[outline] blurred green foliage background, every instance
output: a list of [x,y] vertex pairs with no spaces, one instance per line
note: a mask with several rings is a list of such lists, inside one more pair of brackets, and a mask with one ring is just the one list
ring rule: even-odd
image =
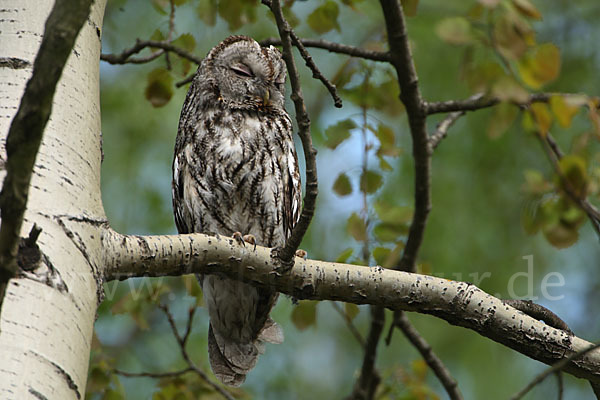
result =
[[[556,249],[541,234],[527,235],[521,221],[527,202],[525,171],[534,170],[552,182],[553,170],[538,140],[521,127],[520,116],[500,137],[490,138],[488,134],[495,112],[489,108],[463,116],[434,153],[432,178],[433,206],[419,260],[421,272],[457,280],[469,281],[500,298],[533,296],[564,319],[578,336],[594,341],[599,340],[600,247],[588,221],[580,228],[578,241],[566,249]],[[368,121],[375,126],[383,125],[392,129],[400,156],[383,158],[393,169],[387,172],[371,150],[367,167],[383,177],[382,186],[369,196],[369,218],[376,218],[372,205],[376,202],[412,207],[413,178],[410,136],[390,67],[380,63],[356,61],[318,49],[309,49],[325,76],[332,77],[341,89],[344,107],[336,110],[327,92],[297,57],[318,156],[320,193],[317,212],[302,246],[312,258],[334,261],[347,249],[353,250],[347,261],[359,261],[361,244],[347,231],[347,220],[354,212],[364,217],[359,183],[364,153],[364,137],[359,129],[350,130],[350,137],[333,150],[328,147],[327,128],[347,118],[361,126],[363,110],[355,90],[369,73],[372,97],[368,99]],[[173,96],[164,107],[154,108],[144,96],[150,71],[166,65],[164,56],[146,65],[101,65],[102,130],[105,156],[102,173],[103,200],[111,225],[119,232],[131,234],[176,234],[172,216],[170,192],[172,154],[179,115],[187,87],[173,89]],[[169,305],[181,330],[185,328],[189,307],[199,301],[184,289],[192,281],[179,278],[165,278],[106,283],[107,298],[99,309],[88,390],[90,398],[175,399],[176,385],[149,378],[129,378],[108,374],[113,367],[124,371],[168,371],[185,367],[164,314],[155,307],[158,301]],[[350,393],[362,361],[362,350],[330,303],[318,303],[314,322],[302,331],[290,320],[295,306],[282,296],[272,315],[283,326],[287,340],[281,346],[270,345],[243,387],[247,399],[340,399]],[[546,367],[466,329],[452,326],[431,316],[411,314],[410,318],[452,372],[467,399],[506,399]],[[542,90],[599,95],[600,49],[600,5],[594,0],[533,1],[544,18],[532,21],[538,43],[553,42],[560,50],[562,64],[560,76]],[[438,29],[444,18],[469,15],[478,1],[421,0],[415,16],[408,17],[408,30],[423,96],[428,102],[465,98],[473,93],[466,66],[471,55],[468,46],[448,43]],[[232,33],[249,35],[258,40],[276,36],[277,30],[267,8],[250,0],[220,1],[190,0],[176,7],[175,37],[189,32],[196,39],[193,53],[202,58],[210,48]],[[336,1],[337,19],[308,23],[315,10],[333,2],[317,1],[286,1],[297,19],[295,30],[301,38],[317,38],[385,51],[384,24],[378,2],[369,1]],[[380,343],[377,364],[383,378],[381,399],[445,398],[445,392],[398,330],[390,346]],[[103,53],[118,53],[137,40],[168,31],[168,1],[109,0],[103,30]],[[573,149],[592,128],[584,110],[579,112],[568,129],[553,126],[552,133],[565,150]],[[206,349],[207,313],[199,308],[188,347],[193,360],[209,372]],[[565,375],[566,399],[592,398],[588,383]],[[555,398],[556,382],[550,378],[534,390],[527,399]],[[590,174],[600,169],[598,141],[591,140],[585,150]],[[541,291],[542,280],[551,271],[562,274],[565,285],[548,288],[549,297]],[[331,188],[341,172],[347,174],[353,193],[341,197]],[[363,306],[353,322],[365,336],[370,322],[368,309]],[[132,299],[132,291],[148,297],[144,285],[160,286],[155,302]],[[220,398],[209,390],[181,381],[181,386],[198,390],[194,396]],[[528,272],[527,256],[533,256],[533,279],[514,274]],[[498,61],[492,51],[482,51],[475,56]],[[442,116],[430,120],[430,132]],[[367,134],[368,142],[377,143],[375,135]]]

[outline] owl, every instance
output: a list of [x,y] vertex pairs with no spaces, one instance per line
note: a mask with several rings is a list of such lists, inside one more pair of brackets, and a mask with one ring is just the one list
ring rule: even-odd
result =
[[[188,91],[180,117],[174,155],[172,193],[176,225],[180,233],[203,233],[241,237],[246,234],[260,246],[283,247],[298,219],[301,200],[300,178],[290,118],[284,107],[286,69],[280,53],[275,47],[261,47],[254,39],[243,36],[231,36],[213,48],[201,63]],[[277,292],[217,275],[198,276],[210,319],[208,334],[208,350],[211,367],[217,378],[229,386],[240,386],[246,375],[256,364],[259,354],[264,353],[264,342],[281,343],[284,337],[281,328],[268,316],[278,297]]]

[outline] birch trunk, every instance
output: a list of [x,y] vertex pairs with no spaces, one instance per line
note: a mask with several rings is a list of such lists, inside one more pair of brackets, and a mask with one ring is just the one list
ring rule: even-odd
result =
[[[26,237],[35,222],[42,230],[38,242],[42,255],[43,264],[34,271],[26,272],[11,280],[3,303],[0,324],[0,399],[80,399],[84,397],[89,355],[96,309],[101,297],[99,290],[101,281],[98,271],[101,265],[99,225],[105,220],[100,191],[101,138],[100,131],[99,74],[100,36],[106,0],[96,0],[86,24],[81,31],[59,82],[54,98],[52,111],[35,164],[21,236]],[[0,9],[0,113],[1,156],[5,159],[4,145],[11,121],[17,110],[44,32],[45,22],[53,6],[51,1],[27,0],[3,0]]]

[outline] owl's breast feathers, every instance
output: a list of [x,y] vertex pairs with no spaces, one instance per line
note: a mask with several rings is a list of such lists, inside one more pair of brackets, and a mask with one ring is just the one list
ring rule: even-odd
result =
[[[184,208],[175,214],[178,227],[185,232],[203,232],[229,235],[236,231],[253,234],[259,244],[271,247],[283,245],[298,219],[301,199],[298,164],[293,142],[291,121],[284,110],[227,110],[214,103],[200,105],[191,110],[188,104],[184,105],[179,129],[182,134],[178,138],[173,166],[174,173],[173,193],[176,210]],[[184,118],[186,109],[191,112]]]

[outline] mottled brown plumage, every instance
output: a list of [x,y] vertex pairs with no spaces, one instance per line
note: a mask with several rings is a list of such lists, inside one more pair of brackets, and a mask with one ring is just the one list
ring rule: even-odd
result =
[[[284,107],[285,66],[278,50],[273,47],[263,48],[253,39],[243,36],[231,36],[213,48],[201,64],[188,92],[181,113],[173,163],[173,202],[176,224],[180,233],[198,232],[231,236],[236,232],[253,235],[258,245],[276,247],[284,245],[298,219],[301,197],[300,179],[290,119]],[[282,343],[283,335],[278,325],[270,319],[269,314],[278,297],[276,292],[214,275],[199,277],[210,318],[208,342],[210,363],[214,373],[222,382],[234,386],[240,385],[263,351],[264,342]]]

